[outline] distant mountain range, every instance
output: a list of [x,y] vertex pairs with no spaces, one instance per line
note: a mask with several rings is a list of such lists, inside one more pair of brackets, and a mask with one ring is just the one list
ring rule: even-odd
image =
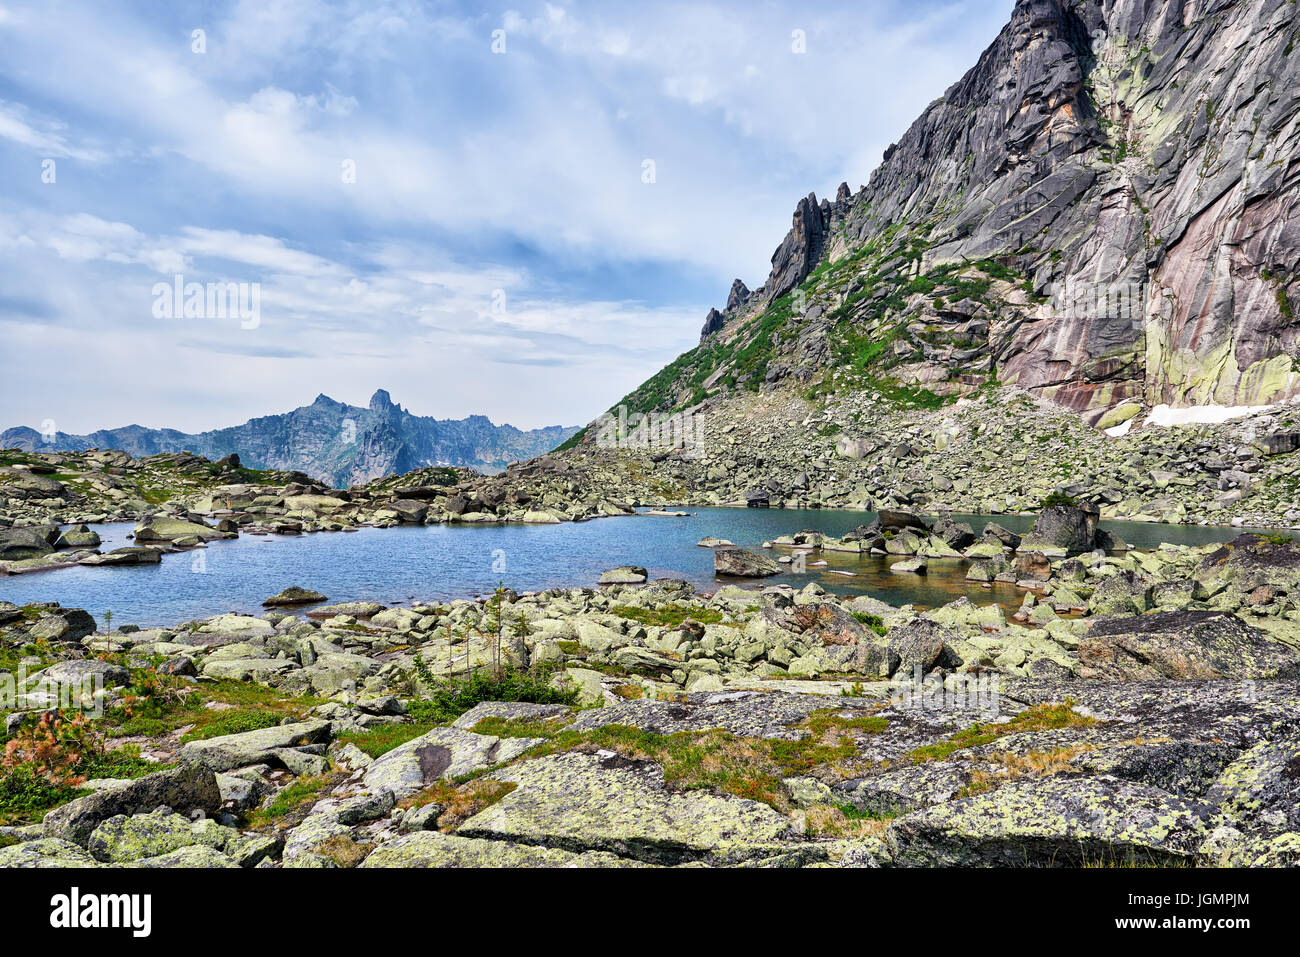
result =
[[547,452],[577,432],[577,427],[552,426],[526,432],[509,425],[494,425],[486,416],[473,416],[455,421],[415,415],[394,403],[386,390],[375,391],[367,408],[352,406],[320,394],[312,404],[289,412],[256,418],[237,426],[194,434],[168,429],[153,429],[135,425],[80,435],[57,432],[49,442],[41,432],[23,426],[0,432],[0,447],[32,451],[80,451],[90,448],[119,449],[137,457],[182,450],[214,459],[236,452],[245,467],[298,470],[338,488],[429,465],[465,466],[489,473],[501,471],[506,465]]

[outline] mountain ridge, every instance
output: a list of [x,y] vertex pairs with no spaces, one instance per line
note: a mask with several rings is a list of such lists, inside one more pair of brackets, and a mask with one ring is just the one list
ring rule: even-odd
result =
[[0,447],[28,451],[82,451],[89,448],[118,449],[136,457],[164,452],[189,451],[215,460],[235,452],[246,467],[299,471],[337,487],[360,483],[430,465],[462,466],[493,474],[512,462],[544,453],[577,432],[577,427],[553,426],[525,431],[506,424],[495,426],[487,416],[472,415],[462,419],[443,419],[414,415],[393,401],[385,389],[375,391],[366,407],[352,406],[320,393],[312,403],[287,412],[255,417],[240,425],[197,433],[151,428],[136,424],[79,435],[57,432],[52,440],[30,427],[10,428],[0,434]]

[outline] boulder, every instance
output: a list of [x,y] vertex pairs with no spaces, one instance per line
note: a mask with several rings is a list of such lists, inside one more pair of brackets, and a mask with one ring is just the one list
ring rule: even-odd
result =
[[782,569],[778,563],[766,557],[745,549],[732,547],[734,548],[719,548],[713,551],[715,575],[735,577],[766,577],[780,573]]
[[602,573],[598,583],[602,585],[617,584],[642,584],[647,581],[648,573],[645,568],[637,566],[621,566]]
[[1117,680],[1169,678],[1181,680],[1290,678],[1300,676],[1300,653],[1272,639],[1234,615],[1219,612],[1187,610],[1140,615],[1103,617],[1095,622],[1081,640],[1078,650],[1082,678]]
[[331,722],[322,720],[309,720],[190,742],[181,747],[175,758],[182,763],[199,765],[213,772],[225,771],[247,765],[265,763],[283,767],[283,758],[277,753],[283,749],[294,749],[302,746],[327,743],[331,736]]
[[[42,557],[55,551],[48,527],[24,527],[22,528],[0,528],[0,561],[18,561]],[[55,540],[57,540],[57,527],[55,527]]]
[[146,775],[119,788],[101,791],[78,798],[47,813],[42,821],[45,837],[62,839],[83,846],[97,827],[111,817],[149,812],[162,805],[184,812],[199,810],[207,814],[215,813],[221,805],[221,796],[215,774],[207,768],[191,764],[183,764],[176,767]]
[[563,753],[521,762],[488,775],[489,779],[517,785],[497,803],[464,822],[457,830],[459,836],[511,842],[572,851],[603,851],[653,864],[677,864],[697,861],[728,864],[770,854],[773,844],[790,844],[800,839],[789,819],[765,804],[737,797],[722,797],[697,791],[675,792],[665,787],[662,769],[656,764],[603,752],[595,754]]
[[1072,506],[1051,506],[1044,509],[1035,520],[1028,535],[1021,541],[1020,548],[1039,550],[1048,554],[1065,553],[1090,550],[1094,547],[1098,528],[1098,514],[1096,509]]
[[1209,808],[1146,785],[1102,778],[1074,779],[1055,777],[1011,782],[991,791],[915,811],[892,822],[885,835],[895,862],[900,866],[1021,867],[1054,867],[1092,865],[1174,865],[1191,863],[1208,830]]
[[134,538],[137,543],[146,542],[168,542],[193,536],[202,541],[236,538],[238,533],[223,532],[217,529],[185,520],[163,515],[154,515],[138,523],[134,532]]
[[82,565],[93,566],[120,566],[150,564],[160,564],[163,552],[160,548],[145,546],[126,546],[114,549],[106,553],[86,556],[80,559],[78,563]]
[[263,601],[263,606],[270,607],[310,604],[326,601],[326,596],[318,592],[296,586],[290,586],[279,593]]
[[910,511],[881,509],[878,513],[878,520],[882,528],[897,529],[913,529],[923,531],[928,531],[928,526],[920,516]]
[[478,734],[459,728],[436,728],[426,734],[405,743],[379,757],[365,771],[364,784],[373,791],[390,791],[399,801],[417,793],[439,780],[452,778],[511,760],[542,740],[527,738],[502,738]]

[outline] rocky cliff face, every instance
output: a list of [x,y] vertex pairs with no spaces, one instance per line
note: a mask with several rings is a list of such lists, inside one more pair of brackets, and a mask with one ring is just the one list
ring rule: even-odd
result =
[[286,413],[257,418],[239,426],[196,434],[134,426],[97,432],[83,436],[58,433],[52,442],[31,428],[12,428],[0,434],[0,447],[32,451],[78,451],[90,448],[120,449],[135,457],[185,450],[214,459],[237,452],[246,467],[301,471],[336,488],[430,465],[465,466],[484,472],[500,472],[507,464],[544,453],[576,432],[576,428],[556,426],[525,432],[508,425],[496,426],[483,415],[449,421],[414,415],[393,403],[387,391],[377,390],[366,408],[351,406],[321,395],[311,404]]
[[1299,355],[1300,175],[1300,18],[1293,0],[1020,0],[1009,23],[972,69],[917,119],[856,195],[842,185],[835,201],[800,199],[791,229],[775,253],[767,282],[713,317],[701,346],[628,398],[631,404],[679,404],[739,388],[766,389],[787,379],[804,386],[822,381],[832,392],[873,385],[906,397],[968,393],[993,382],[1021,387],[1095,419],[1123,405],[1264,405],[1300,392],[1294,357]]

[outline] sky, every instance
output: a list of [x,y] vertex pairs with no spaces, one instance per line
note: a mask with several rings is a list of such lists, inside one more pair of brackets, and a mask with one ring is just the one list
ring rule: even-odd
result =
[[[1010,16],[1013,0],[858,0],[854,2],[440,3],[409,0],[91,3],[0,1],[0,429],[20,425],[78,433],[131,424],[202,431],[305,405],[320,393],[362,406],[378,387],[414,413],[453,419],[476,413],[523,428],[586,423],[696,341],[707,309],[724,304],[733,277],[760,286],[800,196],[859,187],[915,117],[968,69]],[[245,283],[244,316],[223,314],[205,294],[220,283]]]

